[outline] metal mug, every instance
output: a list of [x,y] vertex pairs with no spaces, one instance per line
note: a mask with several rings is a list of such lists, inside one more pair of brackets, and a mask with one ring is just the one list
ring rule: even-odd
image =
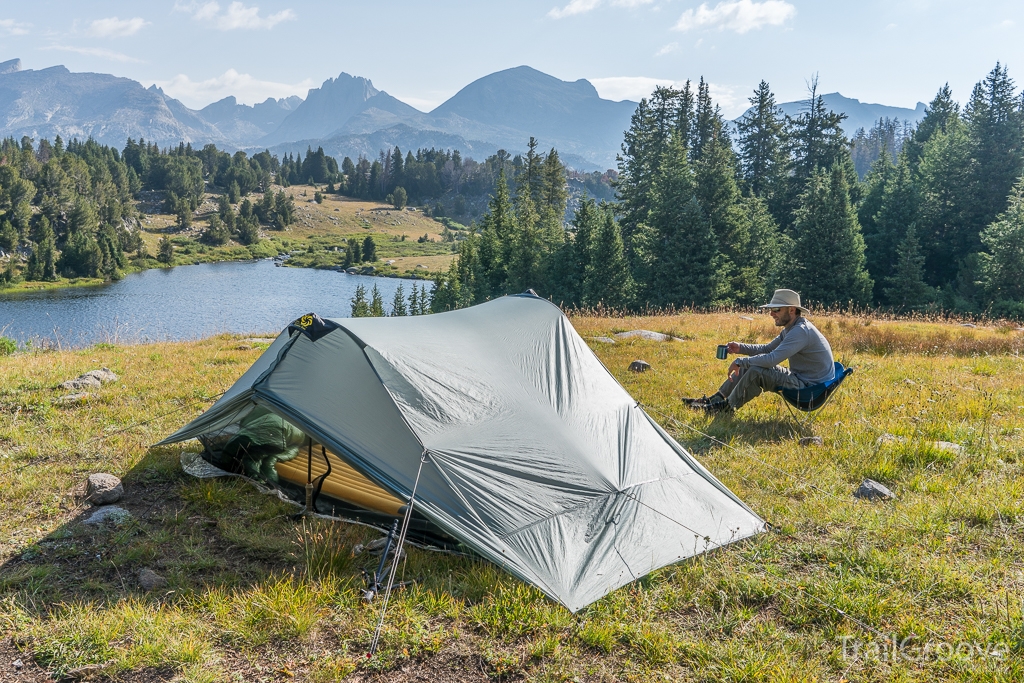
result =
[[720,360],[726,360],[728,355],[728,345],[718,345],[716,352],[716,358]]

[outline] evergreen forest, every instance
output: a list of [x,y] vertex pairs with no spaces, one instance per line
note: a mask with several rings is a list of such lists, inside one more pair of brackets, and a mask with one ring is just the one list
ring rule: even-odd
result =
[[[813,81],[803,112],[792,118],[782,113],[768,84],[762,81],[750,98],[751,107],[731,131],[702,79],[695,87],[660,88],[638,105],[623,141],[613,203],[584,199],[563,231],[553,221],[565,196],[563,177],[548,171],[558,156],[527,154],[525,168],[512,181],[502,172],[476,235],[460,244],[459,258],[437,281],[432,310],[446,310],[529,288],[563,305],[628,309],[749,305],[765,301],[778,286],[796,289],[814,305],[830,307],[879,307],[902,313],[937,311],[1024,318],[1024,102],[1006,68],[998,64],[974,88],[966,105],[957,104],[948,85],[940,88],[919,125],[911,128],[884,120],[852,141],[842,132],[843,115],[828,110]],[[857,162],[867,162],[862,181]]]
[[[478,163],[454,150],[382,150],[376,160],[344,158],[340,164],[321,148],[279,158],[266,151],[252,155],[184,144],[168,149],[130,138],[121,151],[89,141],[0,141],[0,250],[9,255],[0,282],[56,280],[60,277],[120,278],[131,266],[146,267],[150,259],[172,263],[174,247],[165,238],[157,255],[147,254],[138,233],[141,200],[154,198],[186,228],[207,192],[217,191],[219,204],[201,238],[210,245],[259,243],[261,230],[286,230],[295,220],[294,202],[280,187],[309,183],[326,192],[403,206],[414,203],[444,222],[455,216],[471,226],[458,226],[457,255],[447,271],[436,274],[433,295],[418,291],[405,310],[443,311],[530,289],[564,306],[629,310],[758,305],[777,287],[796,288],[813,306],[876,307],[902,313],[929,311],[1024,319],[1024,102],[1005,66],[997,64],[960,104],[948,86],[941,86],[918,125],[885,120],[849,139],[842,130],[844,115],[828,110],[813,81],[800,115],[783,114],[769,85],[762,81],[750,97],[750,110],[734,123],[725,121],[704,80],[677,89],[660,87],[640,102],[624,135],[617,170],[584,174],[566,168],[555,149],[545,150],[531,137],[522,155],[500,151]],[[384,310],[371,299],[357,306],[360,315]]]

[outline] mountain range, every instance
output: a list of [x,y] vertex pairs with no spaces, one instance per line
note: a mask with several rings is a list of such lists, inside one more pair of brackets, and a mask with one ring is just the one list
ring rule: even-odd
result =
[[[130,136],[170,147],[184,141],[196,146],[212,143],[223,149],[257,151],[266,148],[277,154],[301,152],[320,146],[335,158],[365,156],[374,158],[382,148],[451,148],[480,160],[502,148],[514,153],[524,151],[530,135],[538,138],[542,150],[555,147],[565,163],[579,170],[604,170],[613,167],[636,102],[603,100],[589,80],[564,81],[526,66],[499,71],[472,82],[427,114],[374,87],[369,79],[343,73],[308,91],[306,97],[271,98],[250,107],[230,96],[195,111],[153,85],[148,88],[131,79],[105,74],[72,72],[61,65],[33,71],[22,69],[19,58],[0,63],[0,137],[92,139],[120,148]],[[917,121],[923,114],[923,103],[914,110],[862,103],[835,93],[824,96],[826,104],[849,115],[844,125],[850,135],[859,127],[868,127],[881,116]],[[784,111],[796,115],[802,102],[781,104]]]
[[[860,128],[868,130],[883,117],[913,124],[917,123],[925,116],[926,104],[917,102],[915,109],[904,108],[878,104],[863,103],[856,99],[845,97],[837,92],[821,95],[827,109],[848,115],[841,125],[847,136],[852,138]],[[796,101],[779,104],[783,112],[792,117],[798,116],[807,106],[807,101]]]

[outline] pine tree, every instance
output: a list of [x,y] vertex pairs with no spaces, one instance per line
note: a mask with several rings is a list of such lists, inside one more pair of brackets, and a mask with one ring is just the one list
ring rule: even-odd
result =
[[1010,194],[1007,209],[981,234],[981,240],[987,252],[983,256],[983,272],[986,290],[993,301],[1000,302],[1013,302],[1020,305],[1017,315],[1024,313],[1024,177],[1016,183]]
[[546,283],[542,282],[543,270],[543,239],[538,224],[539,217],[536,212],[531,196],[525,193],[516,199],[516,225],[507,259],[507,281],[505,293],[517,293],[530,289],[541,290]]
[[353,297],[350,302],[351,304],[351,317],[370,317],[371,313],[370,305],[366,297],[366,292],[365,288],[362,284],[358,284]]
[[584,303],[585,295],[585,275],[591,262],[594,238],[599,229],[602,217],[593,199],[584,196],[577,209],[572,222],[572,237],[566,244],[562,261],[560,284],[561,300],[568,305],[579,305]]
[[723,289],[717,238],[694,194],[692,174],[687,159],[687,152],[678,135],[671,141],[653,190],[653,205],[649,220],[653,239],[651,250],[653,279],[645,283],[648,300],[664,306],[709,305],[717,301]]
[[361,254],[363,261],[368,262],[373,262],[377,260],[376,245],[372,236],[369,235],[364,238],[362,245]]
[[793,274],[794,286],[805,299],[824,305],[870,304],[873,283],[865,268],[865,244],[856,215],[850,202],[845,170],[838,162],[829,170],[815,170],[801,198],[794,221],[795,242],[793,252],[795,266]]
[[777,106],[774,94],[770,90],[768,83],[762,80],[749,101],[752,108],[737,122],[739,155],[745,184],[752,194],[763,199],[770,204],[777,193],[783,192],[788,168],[788,161],[785,149],[785,120],[781,108]]
[[683,91],[658,86],[650,98],[643,98],[632,115],[629,129],[625,132],[618,163],[619,174],[615,184],[621,228],[628,260],[635,275],[647,266],[646,245],[649,235],[640,235],[652,209],[654,185],[672,134],[677,132],[685,147],[689,143],[693,117],[693,99],[688,82]]
[[419,289],[417,283],[414,281],[412,285],[408,300],[409,304],[408,309],[408,315],[414,316],[419,314],[420,304],[420,298]]
[[981,247],[977,231],[972,229],[969,216],[971,184],[975,162],[972,156],[971,145],[965,125],[957,116],[948,121],[946,132],[938,131],[925,143],[917,174],[921,196],[921,205],[918,231],[925,249],[926,264],[925,268],[926,280],[931,285],[946,285],[956,279],[960,261],[967,254],[979,251]]
[[[866,263],[868,271],[875,283],[887,282],[897,265],[893,260],[893,255],[897,253],[897,247],[906,240],[908,227],[917,223],[920,203],[918,189],[906,155],[901,155],[899,163],[884,190],[880,207],[872,222],[872,228],[863,230],[866,247]],[[914,239],[919,251],[915,229]]]
[[362,262],[362,251],[358,239],[353,237],[348,239],[346,245],[346,263],[352,265]]
[[430,313],[430,294],[427,290],[425,282],[421,287],[418,302],[416,315],[426,315]]
[[173,244],[169,238],[165,236],[159,242],[157,260],[162,263],[169,265],[173,263],[174,259],[174,248]]
[[978,233],[992,222],[1005,208],[1014,184],[1024,171],[1024,118],[1020,98],[1015,95],[1015,87],[1006,67],[998,64],[975,88],[965,114],[971,140],[972,155],[975,161],[971,196],[974,200],[970,216],[974,232]]
[[875,230],[875,218],[882,206],[882,199],[888,185],[895,171],[895,166],[889,153],[882,153],[874,162],[864,180],[864,185],[863,199],[858,208],[858,219],[866,236]]
[[376,284],[374,284],[371,294],[371,301],[369,307],[369,317],[384,317],[385,314],[382,296]]
[[733,299],[740,304],[753,305],[769,299],[775,289],[788,287],[789,266],[789,256],[792,252],[792,240],[780,232],[764,201],[754,196],[742,199],[741,209],[745,214],[749,232],[748,256],[744,264],[739,267],[733,279]]
[[[0,226],[0,250],[7,252],[13,252],[17,247],[20,241],[20,235],[9,220],[4,219]],[[41,219],[45,219],[45,216],[41,216]]]
[[924,118],[920,121],[904,148],[912,167],[916,169],[922,158],[925,144],[938,132],[945,133],[948,125],[951,120],[959,117],[959,105],[952,99],[952,92],[947,82],[938,92],[926,109]]
[[406,305],[405,294],[403,285],[399,284],[395,291],[390,314],[393,317],[403,317],[408,315],[408,309]]
[[934,298],[935,291],[924,282],[924,259],[917,236],[915,223],[911,222],[907,227],[903,237],[895,250],[897,261],[891,273],[885,280],[887,287],[883,289],[885,297],[891,306],[904,310],[913,310],[931,302]]
[[[838,163],[845,172],[848,192],[859,194],[858,179],[850,157],[849,143],[842,129],[842,121],[847,118],[845,114],[838,114],[828,109],[817,89],[818,85],[816,76],[811,82],[809,96],[803,112],[794,119],[787,119],[787,137],[791,143],[791,151],[793,158],[792,172],[787,183],[787,202],[779,202],[779,207],[773,215],[780,226],[789,227],[794,219],[793,212],[799,204],[800,198],[813,174],[819,169],[827,171]],[[860,196],[853,196],[855,203]]]
[[603,207],[601,211],[597,228],[593,235],[583,283],[583,304],[590,307],[602,305],[615,310],[624,310],[632,305],[635,289],[625,256],[621,233],[611,207]]
[[[723,276],[733,285],[741,284],[735,278],[736,270],[747,266],[750,257],[749,248],[749,223],[741,205],[741,196],[736,180],[736,159],[730,142],[724,132],[724,122],[716,111],[707,125],[709,139],[704,141],[702,154],[692,165],[694,172],[694,191],[696,198],[717,238],[717,246],[720,257],[719,268]],[[736,295],[742,299],[750,298],[750,293],[745,291],[730,291],[734,287],[729,287],[720,294],[724,298]]]

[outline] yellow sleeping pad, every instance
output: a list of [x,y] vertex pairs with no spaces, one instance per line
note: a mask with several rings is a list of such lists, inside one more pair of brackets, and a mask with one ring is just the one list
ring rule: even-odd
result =
[[[346,463],[331,451],[327,450],[332,469],[330,476],[325,479],[321,489],[323,493],[366,509],[391,515],[398,516],[399,509],[404,503],[369,480]],[[292,460],[276,463],[276,471],[281,478],[303,487],[307,481],[307,448],[302,448],[299,455]],[[313,443],[312,474],[314,480],[325,472],[327,468],[319,444]]]

